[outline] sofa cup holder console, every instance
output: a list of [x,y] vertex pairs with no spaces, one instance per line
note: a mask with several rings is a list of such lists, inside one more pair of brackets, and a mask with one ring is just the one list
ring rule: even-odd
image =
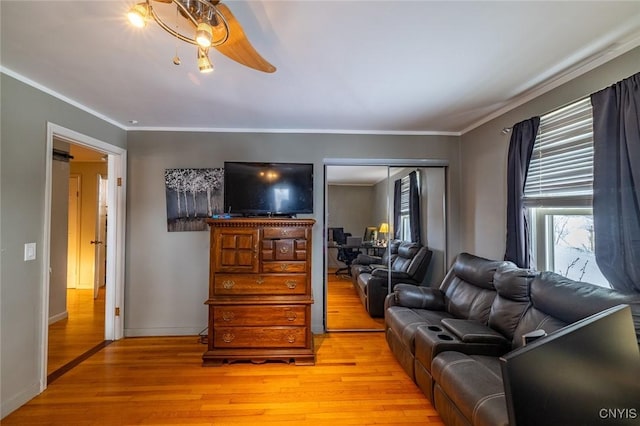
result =
[[438,334],[437,337],[442,340],[447,341],[452,341],[455,339],[451,336],[446,334]]

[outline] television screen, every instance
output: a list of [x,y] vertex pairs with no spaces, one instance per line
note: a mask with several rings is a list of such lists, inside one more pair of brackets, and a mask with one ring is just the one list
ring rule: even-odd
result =
[[569,325],[503,356],[501,361],[510,426],[543,425],[640,425],[640,356],[630,308],[624,304],[601,312]]
[[298,214],[313,213],[313,164],[287,163],[224,162],[224,208],[226,213],[249,216],[254,215],[268,215],[291,216]]

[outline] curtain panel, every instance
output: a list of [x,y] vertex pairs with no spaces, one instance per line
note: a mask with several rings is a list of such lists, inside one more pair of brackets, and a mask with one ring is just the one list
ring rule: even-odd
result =
[[417,179],[417,171],[412,171],[409,175],[409,201],[410,221],[411,241],[416,243],[421,244],[420,196]]
[[604,275],[615,289],[627,292],[640,292],[640,85],[640,72],[609,87],[591,95],[593,110],[594,162],[593,205],[596,262]]
[[394,210],[393,225],[394,239],[400,239],[400,231],[401,203],[401,180],[399,179],[394,181],[394,196],[393,200]]
[[511,261],[521,268],[531,268],[531,259],[529,237],[529,226],[523,200],[523,194],[532,153],[540,122],[540,117],[533,117],[514,125],[512,131],[509,145],[507,171],[507,223],[505,260]]

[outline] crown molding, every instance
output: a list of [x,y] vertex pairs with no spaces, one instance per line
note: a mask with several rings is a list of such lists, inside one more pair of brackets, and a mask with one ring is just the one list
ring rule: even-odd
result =
[[154,126],[143,127],[129,126],[124,129],[128,131],[153,131],[176,132],[195,132],[218,133],[254,133],[277,134],[323,134],[384,135],[415,136],[453,136],[455,137],[463,135],[459,132],[427,131],[369,130],[324,129],[298,129],[294,128],[290,129],[258,128],[200,128],[178,127],[152,127]]
[[126,130],[124,126],[111,118],[90,108],[47,87],[40,84],[20,74],[1,65],[0,66],[0,73],[3,73],[21,82],[69,104],[100,119],[109,123],[121,129]]
[[464,129],[460,133],[463,135],[516,108],[560,86],[626,53],[640,45],[640,32],[637,32],[625,40],[621,42],[611,44],[598,53],[561,72],[517,96],[510,102],[506,105]]

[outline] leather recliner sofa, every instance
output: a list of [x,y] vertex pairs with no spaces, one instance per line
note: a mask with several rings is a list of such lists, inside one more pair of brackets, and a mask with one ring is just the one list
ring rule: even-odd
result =
[[521,346],[525,334],[541,329],[548,333],[613,306],[626,303],[631,306],[637,337],[640,344],[640,294],[625,294],[586,283],[574,281],[551,272],[537,272],[519,268],[509,262],[489,260],[462,252],[457,258],[442,283],[436,287],[421,287],[399,284],[385,302],[385,317],[386,339],[393,353],[404,369],[433,404],[446,425],[508,425],[508,415],[499,357]]
[[397,240],[389,241],[387,249],[382,257],[359,255],[352,265],[352,282],[360,299],[370,316],[376,318],[384,318],[384,309],[385,299],[389,292],[389,278],[391,282],[391,289],[399,282],[418,286],[422,284],[432,256],[432,251],[427,248],[416,243]]

